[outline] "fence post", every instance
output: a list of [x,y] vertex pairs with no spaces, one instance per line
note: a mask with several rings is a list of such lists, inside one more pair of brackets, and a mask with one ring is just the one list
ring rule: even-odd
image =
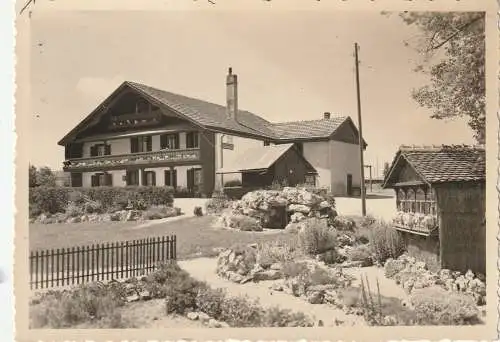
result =
[[[60,271],[59,267],[60,261],[60,257],[61,255],[60,250],[58,247],[56,250],[56,286],[59,286],[60,278]],[[62,280],[61,281],[62,283]]]
[[35,254],[35,289],[38,289],[39,281],[38,273],[39,255],[38,251],[36,251]]
[[126,270],[125,275],[127,279],[130,277],[129,270],[130,265],[129,256],[129,241],[126,241],[125,244],[125,260]]
[[76,265],[77,263],[76,270],[76,280],[77,284],[80,284],[80,248],[78,245],[76,248]]
[[124,242],[122,241],[120,245],[120,278],[123,279],[124,269],[124,261],[123,263],[124,255]]
[[106,243],[106,276],[106,280],[109,280],[110,272],[110,268],[112,265],[110,263],[110,257],[109,259],[110,251],[110,244],[108,243]]
[[34,270],[33,263],[34,265],[33,256],[33,252],[30,252],[30,256],[29,258],[30,264],[29,269],[30,267],[30,289],[33,289],[33,268]]
[[99,281],[101,280],[100,277],[99,262],[100,246],[98,243],[96,246],[96,271],[97,281]]

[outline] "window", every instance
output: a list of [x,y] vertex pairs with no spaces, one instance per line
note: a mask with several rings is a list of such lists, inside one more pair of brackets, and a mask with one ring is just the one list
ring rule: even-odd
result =
[[91,185],[92,187],[105,186],[112,186],[112,175],[107,173],[98,173],[91,176]]
[[150,136],[138,136],[140,137],[135,137],[131,138],[131,153],[135,153],[146,152],[152,151],[152,137]]
[[70,181],[71,187],[82,187],[83,185],[83,180],[82,173],[71,173],[70,175],[71,179]]
[[144,174],[144,180],[143,185],[148,186],[155,186],[156,184],[156,173],[153,171],[145,171]]
[[106,144],[97,144],[90,147],[90,155],[91,157],[98,156],[110,155],[111,153],[111,146]]
[[139,184],[139,170],[129,170],[127,171],[126,172],[126,182],[127,186],[138,186]]
[[186,148],[198,148],[199,146],[199,133],[197,132],[190,132],[186,134]]
[[436,213],[434,191],[424,186],[416,188],[401,188],[397,190],[397,207],[398,211],[418,213],[435,215]]
[[164,171],[164,175],[165,179],[164,180],[164,184],[167,186],[171,186],[175,188],[177,187],[177,170],[173,169],[175,170],[166,170]]
[[160,148],[163,149],[179,149],[179,135],[177,134],[162,134],[160,137]]
[[305,178],[305,183],[308,185],[315,186],[315,178],[317,178],[313,175],[306,175]]

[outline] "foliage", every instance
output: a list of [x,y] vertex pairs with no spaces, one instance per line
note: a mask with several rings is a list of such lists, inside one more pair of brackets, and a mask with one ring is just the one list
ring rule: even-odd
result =
[[400,256],[405,250],[405,245],[403,240],[397,231],[388,225],[383,222],[380,222],[371,229],[369,238],[373,253],[375,261],[380,263],[384,263],[387,259],[392,258],[394,259]]
[[83,188],[59,187],[35,187],[29,189],[29,206],[31,215],[36,215],[42,213],[54,214],[57,213],[63,213],[67,207],[72,205],[81,206],[83,211],[88,213],[110,211],[116,211],[118,202],[122,207],[118,209],[124,209],[130,203],[133,209],[145,209],[152,206],[171,206],[173,202],[173,190],[169,187],[105,187]]
[[56,187],[56,177],[54,173],[49,167],[41,167],[37,169],[35,166],[31,165],[29,167],[29,188],[41,186],[46,187]]
[[449,292],[438,286],[413,291],[410,299],[417,316],[417,323],[421,325],[466,325],[477,324],[479,321],[479,312],[472,296],[468,294],[456,292]]
[[258,262],[261,266],[269,266],[275,263],[284,263],[296,259],[301,253],[297,248],[296,243],[292,243],[291,241],[275,240],[271,240],[273,241],[268,241],[258,244],[257,250]]
[[52,291],[43,296],[39,303],[33,306],[30,311],[33,328],[67,328],[72,327],[78,324],[89,322],[97,322],[101,327],[108,328],[124,328],[126,324],[122,320],[120,315],[117,309],[124,304],[123,291],[123,286],[121,284],[105,287],[98,283],[83,285],[73,291],[60,292]]
[[203,214],[202,207],[199,206],[195,206],[193,212],[194,215],[197,216],[203,216]]
[[390,259],[387,259],[384,265],[384,274],[386,278],[391,279],[405,268],[405,264],[401,261],[402,260],[389,258]]
[[298,234],[298,244],[300,249],[307,255],[314,256],[335,249],[337,242],[337,236],[336,232],[328,227],[325,220],[317,219],[311,219],[304,222],[304,227]]
[[356,223],[355,222],[352,218],[340,215],[335,217],[331,220],[331,224],[336,230],[341,231],[354,231],[356,227]]
[[227,218],[230,220],[230,227],[243,231],[262,231],[262,227],[260,223],[260,221],[255,218],[249,216],[237,214],[236,215],[232,215]]
[[347,258],[352,261],[361,261],[363,267],[371,266],[373,264],[372,251],[369,245],[359,245],[357,246],[353,246],[347,253]]
[[406,12],[400,15],[404,22],[419,29],[423,37],[415,44],[417,49],[425,55],[425,61],[417,66],[416,71],[421,72],[429,76],[430,80],[429,84],[413,91],[413,97],[421,106],[429,108],[433,111],[432,118],[439,119],[447,119],[457,117],[467,117],[469,126],[473,130],[475,139],[480,143],[485,143],[485,12]]
[[216,214],[220,213],[225,209],[229,207],[230,202],[227,196],[222,192],[218,191],[214,191],[211,198],[207,201],[205,206],[206,208],[206,212],[210,214]]
[[267,309],[264,319],[263,327],[312,327],[313,323],[306,315],[301,312],[293,312],[287,309],[281,309],[278,307],[272,307]]

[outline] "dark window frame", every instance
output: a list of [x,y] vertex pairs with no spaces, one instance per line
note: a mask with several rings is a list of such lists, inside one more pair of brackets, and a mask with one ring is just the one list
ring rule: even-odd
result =
[[186,135],[186,148],[199,148],[200,146],[200,136],[199,132],[195,131],[191,132],[187,132]]

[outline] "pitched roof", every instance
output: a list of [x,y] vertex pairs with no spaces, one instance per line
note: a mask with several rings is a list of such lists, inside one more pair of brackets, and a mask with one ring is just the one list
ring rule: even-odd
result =
[[237,116],[237,120],[228,118],[226,112],[226,107],[206,101],[185,96],[169,92],[142,84],[133,82],[126,81],[128,85],[144,94],[148,95],[163,104],[171,108],[204,126],[215,128],[222,128],[241,132],[245,133],[262,135],[271,138],[275,134],[268,128],[270,122],[250,112],[243,110],[239,110]]
[[273,123],[271,127],[276,137],[280,139],[293,139],[316,138],[320,138],[327,137],[333,134],[338,127],[348,119],[344,116],[337,116],[329,119],[309,120],[296,121],[292,122]]
[[237,119],[227,118],[226,107],[218,104],[177,94],[139,83],[129,81],[125,81],[98,107],[63,138],[58,142],[61,146],[73,135],[90,123],[101,114],[101,108],[125,87],[129,88],[154,101],[159,105],[169,108],[190,120],[206,128],[230,131],[259,137],[273,141],[286,140],[329,138],[343,123],[349,122],[356,128],[349,117],[344,116],[332,117],[328,119],[311,120],[277,123],[272,123],[257,115],[245,110],[238,110]]
[[393,173],[401,159],[406,160],[423,179],[425,181],[429,183],[458,182],[471,181],[481,181],[486,179],[486,159],[484,146],[452,145],[442,145],[440,146],[401,146],[397,153],[386,179],[384,186],[392,182],[394,178]]
[[247,149],[241,154],[238,157],[232,164],[236,166],[224,168],[217,171],[217,173],[232,173],[255,170],[265,170],[272,166],[280,157],[293,147],[292,142],[287,144],[283,144],[264,146],[260,146]]

